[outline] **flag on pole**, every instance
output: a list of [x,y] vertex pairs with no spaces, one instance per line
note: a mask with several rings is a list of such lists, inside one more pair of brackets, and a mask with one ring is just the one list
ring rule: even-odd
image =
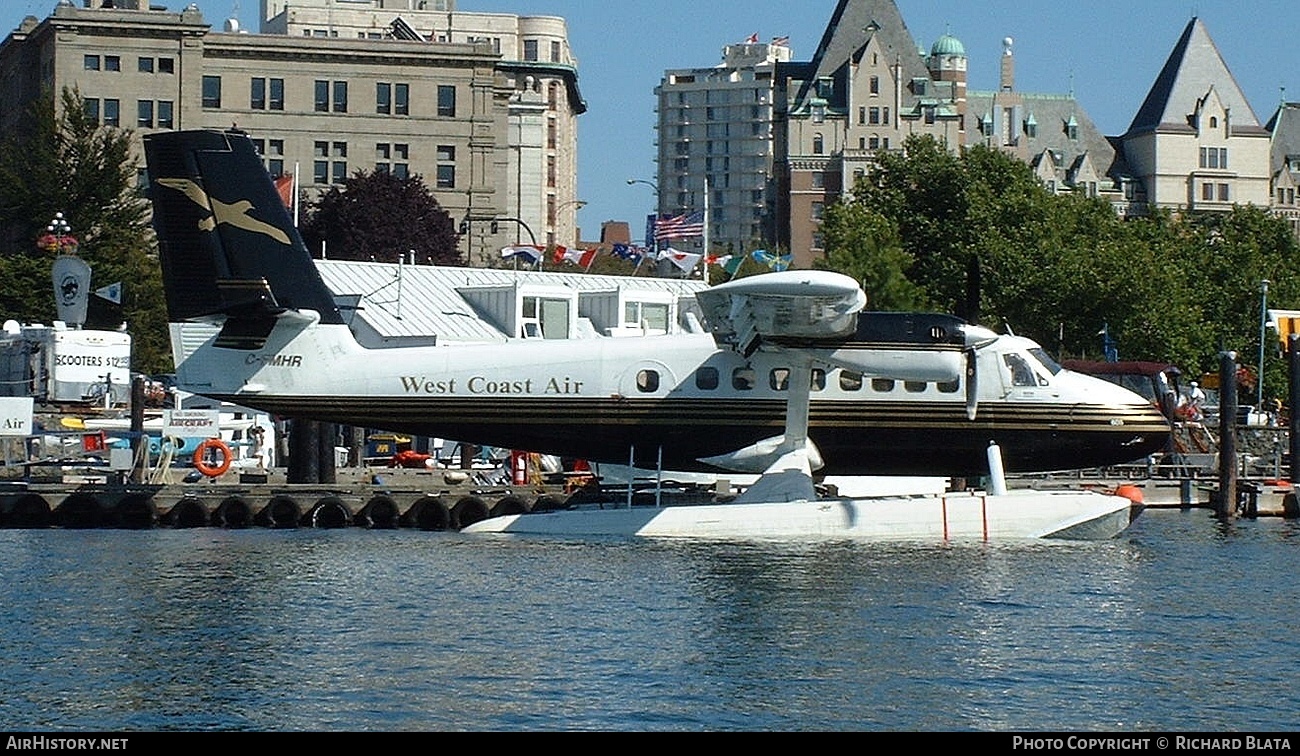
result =
[[275,185],[285,208],[292,210],[294,207],[294,177],[291,175],[283,175],[274,180]]
[[759,37],[758,33],[754,33],[745,40],[745,44],[757,44],[759,41]]
[[501,248],[501,255],[503,259],[522,259],[530,264],[534,264],[541,260],[542,256],[540,247],[531,245],[514,245]]
[[107,286],[97,289],[94,293],[100,297],[116,304],[121,304],[122,298],[122,282],[116,282]]
[[706,264],[720,266],[727,273],[734,276],[744,262],[745,256],[723,255],[721,256],[711,256],[706,259]]
[[754,250],[751,254],[752,258],[756,261],[766,265],[771,269],[775,271],[783,271],[788,269],[792,263],[792,254],[787,254],[778,256],[771,254],[764,250]]
[[645,248],[621,243],[614,243],[611,248],[610,254],[624,260],[639,260],[645,252]]
[[586,269],[592,265],[597,255],[597,249],[583,250],[574,250],[561,246],[557,246],[553,256],[553,261],[557,264],[567,261],[572,264],[577,265]]
[[789,36],[782,36],[778,37],[774,37],[770,45],[784,47],[789,47]]
[[669,247],[659,253],[658,259],[663,260],[669,260],[680,269],[687,272],[691,271],[699,262],[704,255],[697,253],[687,253]]
[[705,214],[701,211],[688,214],[666,217],[656,220],[654,230],[655,239],[667,239],[695,237],[704,235],[705,227]]

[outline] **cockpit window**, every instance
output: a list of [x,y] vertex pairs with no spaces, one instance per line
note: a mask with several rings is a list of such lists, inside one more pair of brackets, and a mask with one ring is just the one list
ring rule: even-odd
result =
[[1014,353],[1004,354],[1004,360],[1011,372],[1013,386],[1030,386],[1047,385],[1046,379],[1042,379],[1037,376],[1028,362],[1022,355]]
[[1029,350],[1030,354],[1041,364],[1045,367],[1050,374],[1054,376],[1058,374],[1063,368],[1045,351],[1041,348],[1034,348]]

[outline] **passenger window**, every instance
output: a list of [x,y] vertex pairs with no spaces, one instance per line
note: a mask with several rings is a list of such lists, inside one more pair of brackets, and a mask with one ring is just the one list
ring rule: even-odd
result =
[[846,370],[841,370],[839,380],[841,390],[848,392],[855,392],[861,390],[863,386],[863,376],[859,373]]
[[814,368],[811,373],[811,387],[812,391],[819,392],[824,390],[826,385],[826,372],[822,369]]
[[652,393],[658,390],[660,383],[660,378],[658,372],[653,370],[643,370],[638,373],[636,382],[639,391],[646,393]]
[[749,368],[738,368],[733,371],[732,384],[734,389],[745,391],[753,389],[756,381],[754,369]]
[[911,381],[904,382],[904,390],[911,393],[917,393],[924,392],[927,386],[926,382]]
[[788,391],[790,370],[786,368],[774,368],[769,375],[769,384],[773,391]]
[[895,381],[891,379],[874,378],[871,382],[872,390],[881,393],[888,393],[893,391],[895,385]]
[[942,393],[956,393],[960,390],[959,381],[953,380],[955,381],[944,382],[937,384],[938,390]]
[[719,372],[716,368],[707,366],[699,368],[696,372],[696,388],[703,390],[714,390],[718,388],[719,384]]

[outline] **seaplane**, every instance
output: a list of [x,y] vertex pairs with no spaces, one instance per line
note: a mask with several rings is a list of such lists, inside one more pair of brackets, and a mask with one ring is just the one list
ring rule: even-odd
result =
[[[278,415],[647,468],[758,475],[756,481],[730,502],[680,506],[573,509],[495,517],[471,524],[463,532],[719,537],[974,538],[1110,537],[1127,527],[1134,503],[1127,497],[1093,491],[1007,491],[1004,473],[1076,469],[1134,461],[1165,447],[1171,428],[1158,408],[1130,390],[1064,369],[1030,339],[1004,334],[944,314],[867,312],[865,292],[851,278],[823,269],[760,274],[698,291],[704,327],[665,335],[584,340],[517,339],[505,344],[363,347],[295,228],[247,133],[203,130],[146,134],[144,144],[178,387],[207,397]],[[818,475],[978,477],[990,479],[989,490],[828,499],[817,494]]]

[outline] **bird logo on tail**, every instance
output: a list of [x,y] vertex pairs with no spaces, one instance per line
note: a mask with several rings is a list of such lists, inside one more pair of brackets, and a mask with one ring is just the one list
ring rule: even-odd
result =
[[226,203],[210,198],[204,189],[189,179],[162,178],[155,180],[158,184],[180,192],[201,207],[210,211],[213,216],[200,220],[199,229],[212,232],[218,224],[224,223],[253,233],[264,234],[285,245],[291,245],[289,237],[280,229],[270,224],[252,217],[247,213],[254,208],[249,200],[240,200],[233,203]]

